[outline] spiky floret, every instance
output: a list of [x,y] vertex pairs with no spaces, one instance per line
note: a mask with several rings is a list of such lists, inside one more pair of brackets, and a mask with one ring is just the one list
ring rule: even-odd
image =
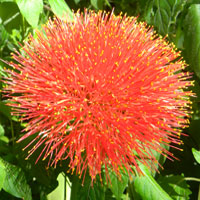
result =
[[24,44],[21,53],[17,52],[12,56],[17,63],[9,63],[15,69],[9,72],[11,76],[4,81],[8,84],[4,91],[10,99],[10,105],[15,108],[14,114],[21,115],[21,119],[28,122],[25,135],[19,140],[19,142],[32,135],[37,135],[27,147],[36,141],[36,145],[29,151],[29,157],[39,146],[45,145],[38,158],[43,157],[43,159],[49,158],[49,164],[56,166],[58,161],[70,158],[70,169],[82,175],[89,169],[92,180],[101,173],[102,165],[108,173],[108,167],[118,174],[121,166],[132,172],[133,165],[140,171],[137,162],[141,162],[149,166],[155,158],[152,151],[157,151],[168,157],[174,156],[162,147],[162,143],[170,146],[180,144],[180,129],[188,125],[188,108],[190,103],[189,97],[193,94],[185,89],[193,83],[188,80],[189,74],[182,71],[187,65],[180,58],[180,52],[176,52],[174,46],[161,37],[155,34],[152,28],[147,27],[145,23],[137,23],[135,17],[117,16],[101,11],[97,13],[86,10],[84,14],[79,12],[75,13],[73,23],[57,19],[51,20],[44,26],[42,31],[38,31],[36,37],[30,36],[29,41]]

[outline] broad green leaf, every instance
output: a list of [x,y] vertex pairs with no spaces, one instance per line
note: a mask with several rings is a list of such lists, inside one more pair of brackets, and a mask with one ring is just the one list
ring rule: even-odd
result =
[[57,188],[47,196],[47,199],[49,200],[62,199],[60,200],[64,199],[64,190],[65,192],[66,198],[69,199],[70,195],[70,190],[71,192],[70,186],[68,184],[69,180],[67,181],[64,176],[63,173],[60,173],[58,176],[57,180],[59,184]]
[[169,34],[171,25],[176,24],[176,22],[178,15],[182,12],[187,0],[175,0],[177,1],[171,0],[155,0],[153,5],[152,6],[154,13],[152,13],[152,20],[151,20],[153,24],[158,30],[158,32],[164,35]]
[[37,27],[39,19],[40,13],[42,12],[43,8],[43,1],[41,0],[16,0],[16,2],[20,10],[20,11],[27,21],[32,27]]
[[3,127],[0,123],[0,137],[4,135],[5,132]]
[[14,0],[0,0],[0,3],[7,2],[14,2]]
[[64,18],[69,17],[69,20],[72,20],[73,18],[73,14],[71,10],[68,6],[67,3],[63,0],[48,0],[52,10],[54,14],[58,17],[62,19],[64,16]]
[[70,180],[72,184],[71,193],[71,200],[83,200],[87,199],[96,200],[106,200],[105,197],[105,189],[103,185],[100,181],[99,179],[95,179],[97,180],[95,181],[92,186],[91,177],[87,174],[86,173],[85,179],[83,185],[82,183],[82,179],[79,179],[77,175],[74,175],[72,179]]
[[4,163],[0,160],[0,192],[3,186],[6,175],[5,167]]
[[190,191],[189,186],[186,182],[184,178],[184,176],[172,175],[168,176],[166,176],[164,177],[160,176],[157,181],[168,194],[175,200],[188,200],[190,199],[189,196],[192,192]]
[[187,63],[189,63],[192,68],[198,77],[200,78],[200,4],[192,4],[188,10],[188,13],[185,20],[185,40],[184,44],[185,48],[185,55]]
[[23,198],[25,200],[32,200],[31,190],[29,185],[27,184],[25,175],[21,168],[18,167],[7,162],[2,159],[0,159],[1,163],[2,161],[5,167],[6,176],[3,185],[3,190],[14,196],[19,198]]
[[132,199],[137,200],[141,200],[141,199],[140,195],[136,192],[134,184],[135,176],[134,177],[133,175],[132,180],[131,179],[127,188],[127,191],[130,198],[132,200]]
[[108,186],[111,190],[117,200],[121,200],[121,198],[126,187],[127,187],[129,178],[128,173],[126,173],[123,171],[121,171],[121,180],[119,180],[119,179],[113,171],[110,171],[109,174],[111,183],[109,184],[108,185]]
[[104,0],[90,0],[92,6],[96,9],[103,9],[103,6]]
[[0,136],[0,140],[6,143],[9,143],[9,141],[8,137],[4,136]]
[[[167,157],[165,154],[168,154],[166,153],[161,154],[161,152],[151,149],[146,149],[143,153],[145,154],[147,158],[148,158],[150,154],[152,159],[147,159],[149,163],[152,167],[153,170],[154,168],[154,170],[151,171],[151,175],[154,176],[156,175],[157,171],[155,169],[158,169],[159,172],[161,165],[162,167],[165,162]],[[162,151],[163,153],[165,148],[166,151],[169,151],[170,147],[168,146],[170,145],[164,144],[161,143],[160,145],[160,149],[163,149]],[[139,157],[140,156],[136,153],[138,152],[134,152],[135,155]],[[155,161],[156,159],[156,163]]]
[[139,166],[142,171],[144,176],[139,176],[135,178],[134,183],[135,191],[139,194],[142,199],[143,200],[150,200],[148,199],[154,200],[158,200],[158,198],[159,196],[159,199],[168,200],[172,200],[172,199],[163,189],[152,176],[148,169],[148,168],[143,165],[141,165]]
[[199,151],[194,148],[192,148],[192,152],[194,157],[196,161],[200,164],[200,151]]

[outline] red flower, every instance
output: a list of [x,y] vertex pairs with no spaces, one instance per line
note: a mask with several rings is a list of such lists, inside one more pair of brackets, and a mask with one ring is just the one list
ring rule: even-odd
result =
[[43,31],[38,31],[35,38],[31,36],[22,49],[22,53],[17,52],[13,57],[19,64],[9,63],[16,70],[8,72],[12,75],[6,80],[7,86],[4,90],[10,99],[10,105],[16,108],[14,114],[20,114],[23,120],[28,122],[25,134],[20,141],[32,135],[37,135],[31,143],[37,141],[30,152],[29,156],[43,143],[44,148],[39,157],[49,158],[50,164],[56,165],[58,161],[70,158],[70,170],[74,170],[82,176],[88,167],[92,180],[100,173],[103,165],[107,174],[109,167],[118,174],[120,167],[125,167],[130,173],[135,165],[138,171],[139,169],[137,162],[141,162],[147,165],[151,165],[151,161],[155,159],[151,150],[155,150],[171,158],[172,154],[163,148],[162,143],[172,146],[180,143],[180,128],[187,126],[188,108],[190,103],[189,98],[193,93],[184,89],[193,84],[187,80],[190,76],[181,70],[187,65],[179,57],[181,53],[174,51],[174,46],[153,32],[152,28],[147,28],[145,23],[137,23],[135,17],[117,16],[100,11],[97,13],[87,10],[84,14],[79,12],[75,13],[73,22],[68,22],[57,19],[50,21],[43,27]]

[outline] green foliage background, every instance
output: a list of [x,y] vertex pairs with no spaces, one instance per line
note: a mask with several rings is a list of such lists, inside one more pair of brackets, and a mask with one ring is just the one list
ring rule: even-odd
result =
[[[102,185],[98,179],[92,187],[90,178],[87,174],[84,186],[81,185],[81,180],[75,176],[67,173],[67,161],[62,163],[55,169],[51,167],[47,169],[47,163],[44,161],[39,161],[35,166],[35,161],[37,157],[37,151],[30,159],[24,160],[28,152],[21,150],[30,142],[31,138],[18,144],[16,141],[20,137],[23,124],[19,122],[18,118],[11,116],[11,109],[6,105],[6,101],[0,93],[0,200],[13,200],[17,199],[32,200],[60,200],[70,199],[71,192],[71,200],[89,199],[94,200],[156,200],[160,199],[167,200],[179,200],[196,199],[200,200],[200,132],[200,0],[89,0],[51,0],[0,0],[0,58],[4,60],[11,60],[10,53],[16,49],[20,48],[19,44],[25,40],[30,32],[34,35],[34,28],[40,29],[42,24],[46,23],[49,17],[56,15],[59,17],[66,13],[72,18],[72,11],[83,10],[85,8],[98,10],[101,9],[110,11],[114,8],[115,14],[126,13],[130,16],[138,16],[138,20],[144,21],[153,26],[158,33],[164,36],[168,34],[168,40],[174,43],[177,48],[182,51],[182,56],[189,65],[187,70],[193,73],[193,77],[195,84],[193,90],[198,97],[192,99],[193,103],[193,113],[190,120],[190,127],[183,131],[189,135],[183,138],[184,144],[182,147],[184,151],[170,150],[181,160],[172,162],[155,152],[155,155],[164,169],[159,169],[161,173],[152,173],[144,166],[140,166],[145,176],[133,176],[131,180],[126,173],[122,172],[122,179],[120,182],[114,174],[110,171],[111,185],[104,180]],[[5,76],[4,67],[10,67],[0,61],[0,79]],[[0,91],[4,83],[0,81]]]

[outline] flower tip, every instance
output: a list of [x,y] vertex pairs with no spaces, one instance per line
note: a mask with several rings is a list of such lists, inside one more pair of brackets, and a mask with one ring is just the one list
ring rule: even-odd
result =
[[[20,143],[22,140],[22,138],[21,138],[17,140],[16,143]],[[21,149],[24,150],[25,150],[25,148]]]

